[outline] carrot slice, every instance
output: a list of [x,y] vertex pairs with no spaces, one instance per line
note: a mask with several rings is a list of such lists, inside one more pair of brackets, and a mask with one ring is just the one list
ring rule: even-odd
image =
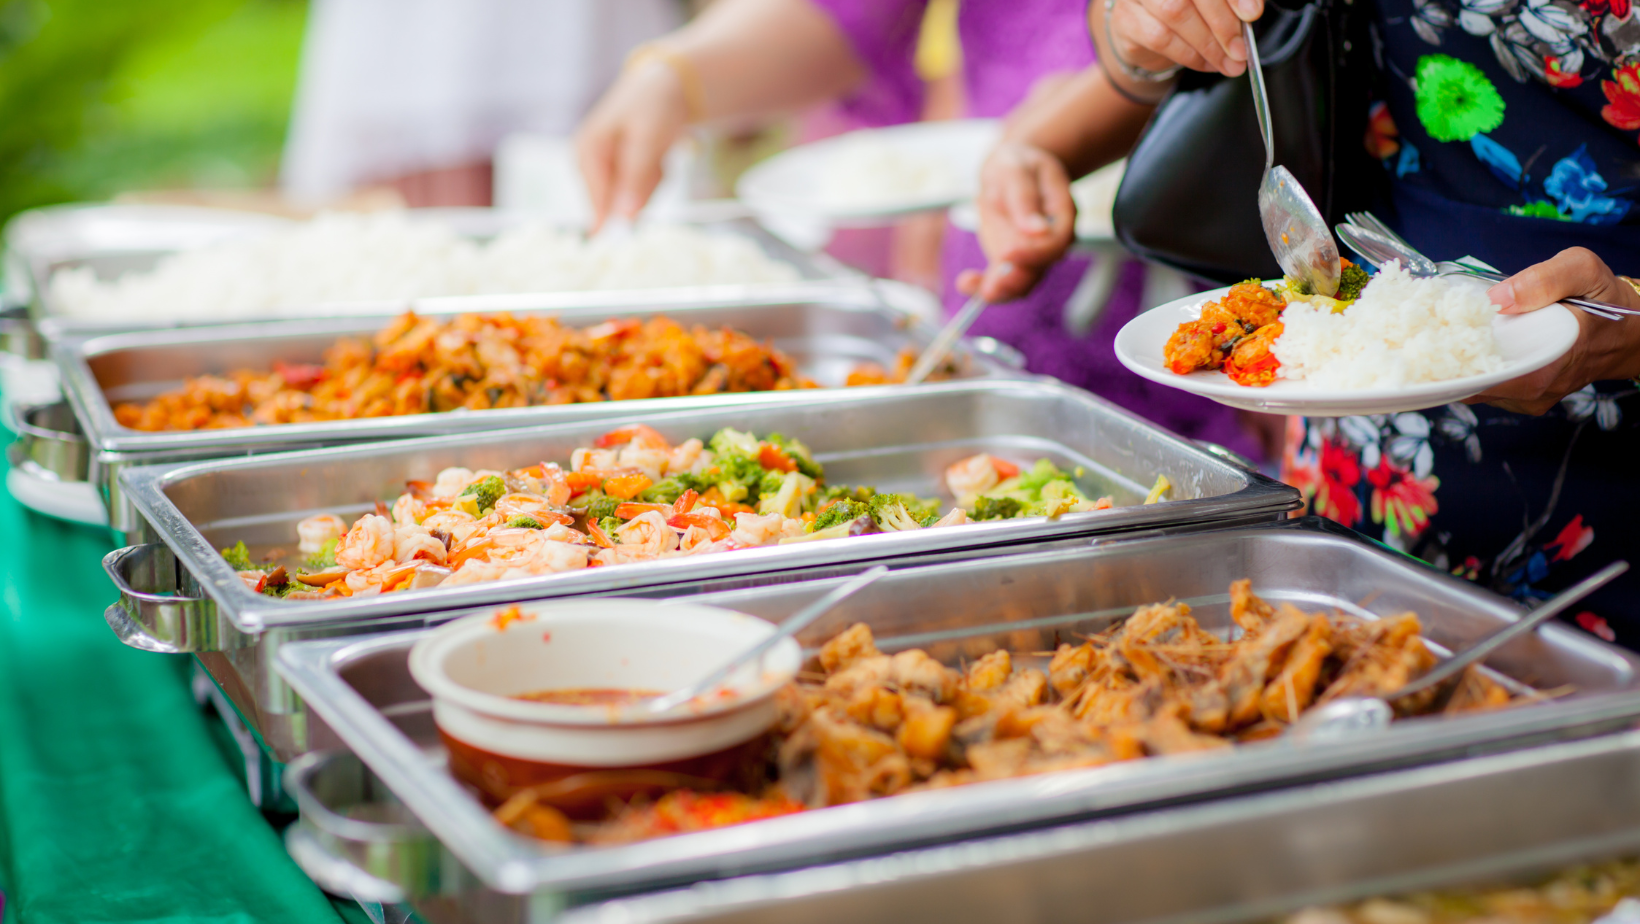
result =
[[992,465],[1001,480],[1005,480],[1017,476],[1021,470],[1019,466],[995,456],[989,456]]
[[566,482],[570,489],[572,497],[597,487],[602,483],[603,477],[598,474],[590,472],[572,472],[565,475]]
[[671,505],[647,503],[626,502],[619,505],[615,511],[615,516],[624,520],[629,520],[651,511],[658,512],[665,516],[672,516],[675,511]]
[[597,437],[593,444],[598,448],[607,448],[639,440],[646,444],[659,447],[671,445],[658,431],[646,425],[639,424],[621,427]]
[[780,447],[769,443],[760,444],[758,460],[760,465],[766,469],[787,472],[797,471],[797,464]]
[[647,475],[640,473],[620,475],[606,479],[604,483],[604,489],[607,494],[626,500],[633,498],[654,483]]

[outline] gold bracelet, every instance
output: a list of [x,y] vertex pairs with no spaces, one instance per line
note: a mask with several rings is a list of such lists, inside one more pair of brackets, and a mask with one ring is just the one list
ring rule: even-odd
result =
[[701,121],[705,118],[704,88],[698,69],[686,56],[661,42],[650,42],[639,45],[630,52],[624,63],[623,72],[634,71],[653,61],[660,61],[669,67],[678,78],[683,95],[687,121],[692,124]]
[[1617,278],[1628,284],[1640,296],[1640,282],[1631,277],[1619,275]]

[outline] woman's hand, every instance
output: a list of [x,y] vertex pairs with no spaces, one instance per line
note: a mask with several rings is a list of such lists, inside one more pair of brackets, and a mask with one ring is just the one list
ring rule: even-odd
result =
[[591,230],[596,231],[612,214],[630,221],[638,214],[661,181],[664,158],[674,142],[684,133],[688,122],[688,105],[680,76],[667,61],[657,58],[623,73],[581,124],[575,139],[578,162],[587,187],[593,215]]
[[[1499,385],[1465,403],[1489,403],[1509,411],[1541,416],[1566,396],[1595,381],[1628,379],[1640,373],[1640,317],[1627,317],[1617,322],[1572,309],[1581,329],[1576,343],[1566,355],[1541,370]],[[1571,248],[1494,286],[1488,293],[1504,314],[1519,314],[1537,310],[1569,297],[1582,297],[1640,310],[1640,294],[1613,273],[1599,257],[1585,248]]]
[[978,236],[990,264],[985,271],[967,270],[959,275],[956,286],[966,295],[978,294],[989,302],[1011,301],[1028,293],[1049,266],[1062,257],[1074,239],[1075,210],[1066,171],[1060,161],[1048,152],[1023,142],[1002,141],[987,158],[981,172],[981,190],[976,203],[979,214]]
[[[1109,15],[1109,36],[1115,48],[1100,48],[1102,54],[1114,52],[1119,61],[1151,71],[1161,71],[1176,64],[1199,71],[1214,71],[1235,77],[1246,70],[1247,50],[1242,35],[1242,23],[1254,21],[1263,13],[1263,0],[1117,0]],[[1097,44],[1104,46],[1102,23],[1096,21],[1089,23]],[[1090,6],[1090,17],[1105,16],[1103,0],[1095,0]]]

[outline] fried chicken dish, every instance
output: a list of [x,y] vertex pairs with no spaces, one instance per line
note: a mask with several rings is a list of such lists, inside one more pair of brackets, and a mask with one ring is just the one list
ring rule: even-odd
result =
[[732,328],[685,327],[667,318],[614,320],[588,327],[569,327],[550,317],[497,314],[426,318],[407,311],[369,340],[343,338],[325,352],[323,365],[276,363],[272,371],[239,370],[229,375],[191,377],[182,388],[142,403],[121,403],[113,411],[120,425],[142,431],[192,430],[340,420],[441,412],[816,387],[799,373],[794,359]]
[[[865,624],[855,624],[822,646],[817,669],[781,692],[782,716],[768,748],[765,785],[757,792],[721,794],[720,801],[676,793],[621,807],[607,821],[557,826],[565,840],[613,843],[708,827],[707,815],[731,823],[916,791],[1235,746],[1280,735],[1309,708],[1339,697],[1391,694],[1432,667],[1437,659],[1420,637],[1420,619],[1411,612],[1369,621],[1341,613],[1305,612],[1285,602],[1276,607],[1253,594],[1249,580],[1231,585],[1232,641],[1226,641],[1201,627],[1185,603],[1144,605],[1120,623],[1079,643],[1062,643],[1052,652],[993,651],[963,666],[946,666],[918,648],[884,654]],[[1501,708],[1514,699],[1510,691],[1472,666],[1450,692],[1432,690],[1396,702],[1397,717]],[[526,790],[511,799],[503,823],[556,811]],[[515,823],[526,834],[539,828]]]
[[1273,382],[1279,363],[1268,347],[1281,333],[1280,315],[1286,304],[1282,297],[1254,279],[1232,287],[1222,299],[1208,302],[1203,308],[1199,319],[1181,324],[1164,346],[1164,358],[1170,371],[1181,376],[1199,370],[1224,370],[1238,385],[1265,386]]

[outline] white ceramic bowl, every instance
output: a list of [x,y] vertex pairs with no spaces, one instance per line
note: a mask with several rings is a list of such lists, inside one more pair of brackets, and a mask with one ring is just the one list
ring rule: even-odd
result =
[[409,665],[415,680],[432,695],[434,720],[444,736],[508,765],[534,764],[527,776],[535,781],[590,769],[660,767],[726,751],[758,738],[776,721],[775,692],[793,679],[801,663],[801,648],[788,638],[767,655],[761,671],[750,667],[731,679],[729,692],[662,719],[651,718],[632,706],[550,704],[511,698],[521,694],[552,689],[625,689],[669,692],[695,681],[775,631],[770,623],[748,615],[714,607],[615,599],[590,599],[521,606],[517,618],[481,614],[444,625],[412,648]]

